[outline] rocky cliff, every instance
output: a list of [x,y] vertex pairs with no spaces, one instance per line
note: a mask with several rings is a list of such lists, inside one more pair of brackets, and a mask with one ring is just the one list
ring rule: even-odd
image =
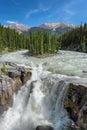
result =
[[0,113],[2,113],[5,109],[6,111],[7,107],[12,105],[13,99],[13,93],[20,89],[20,88],[26,81],[30,79],[31,75],[31,68],[29,67],[24,67],[18,64],[9,62],[4,62],[0,63]]
[[26,31],[30,30],[28,29],[30,28],[25,25],[17,23],[11,23],[13,24],[9,24],[8,27],[12,29],[14,29],[20,32]]
[[69,86],[67,94],[65,99],[64,106],[67,111],[68,112],[70,117],[75,123],[78,128],[82,130],[87,130],[87,84],[86,79],[84,83],[83,79],[81,79],[78,81],[69,83]]
[[61,22],[49,22],[51,23],[47,22],[49,23],[45,23],[39,26],[42,28],[47,29],[53,29],[54,30],[58,28],[67,28],[65,27],[70,28],[75,28],[76,26],[72,24]]

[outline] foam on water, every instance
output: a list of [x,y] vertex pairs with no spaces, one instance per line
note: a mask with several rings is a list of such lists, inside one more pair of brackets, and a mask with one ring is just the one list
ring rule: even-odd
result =
[[87,73],[83,74],[83,70],[87,72],[87,54],[70,52],[60,51],[61,53],[55,56],[42,59],[38,59],[33,57],[28,57],[24,56],[25,51],[19,52],[21,51],[17,52],[6,54],[0,57],[0,61],[12,61],[20,63],[24,65],[27,65],[32,67],[32,76],[30,80],[23,86],[22,86],[20,91],[16,94],[14,94],[14,100],[13,105],[12,107],[8,109],[8,111],[4,113],[0,119],[0,130],[35,130],[36,126],[41,125],[50,125],[56,130],[61,130],[66,127],[67,123],[70,121],[66,112],[63,105],[64,99],[66,95],[68,87],[67,77],[66,75],[72,76],[79,80],[79,76],[87,78]]
[[43,63],[46,63],[46,65],[43,65],[45,70],[51,71],[53,73],[60,73],[60,74],[72,76],[72,75],[74,76],[78,76],[86,78],[87,77],[87,73],[83,73],[83,72],[87,72],[87,54],[85,53],[76,52],[66,51],[59,51],[58,54],[52,57],[42,58],[44,59],[38,58],[37,58],[29,56],[29,58],[26,54],[27,52],[26,50],[24,51],[19,51],[12,53],[5,54],[0,57],[0,61],[10,61],[17,62],[22,64],[26,64],[27,65],[32,66],[32,62],[35,66],[36,65]]
[[[67,86],[65,89],[65,85],[66,86],[63,82],[60,83],[61,76],[59,75],[57,79],[56,80],[56,75],[52,76],[48,74],[50,74],[48,71],[44,73],[43,72],[42,64],[41,64],[37,67],[33,67],[31,79],[25,84],[27,85],[22,86],[21,90],[17,93],[19,94],[14,94],[14,102],[12,108],[9,108],[7,112],[3,114],[3,117],[1,117],[0,122],[0,130],[35,130],[35,128],[39,125],[50,125],[54,127],[55,129],[56,130],[59,128],[59,130],[64,126],[62,125],[67,123],[66,122],[68,121],[68,117],[63,107],[63,102],[61,105],[62,96],[64,99],[64,94],[66,91]],[[33,88],[32,93],[30,89],[30,88],[31,84]],[[50,90],[51,88],[51,93],[49,93]],[[67,120],[65,121],[64,121],[66,117]],[[62,108],[60,111],[60,107]],[[44,90],[46,89],[47,91]],[[57,91],[58,93],[55,92]],[[62,117],[62,122],[61,120]],[[64,89],[63,87],[64,85]],[[50,89],[48,88],[50,87]],[[59,116],[56,116],[57,115]]]

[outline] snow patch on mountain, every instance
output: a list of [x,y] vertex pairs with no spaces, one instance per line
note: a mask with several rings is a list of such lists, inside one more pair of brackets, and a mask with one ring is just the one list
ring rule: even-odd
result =
[[28,31],[29,27],[28,27],[25,25],[17,23],[12,23],[14,24],[9,24],[8,27],[12,29],[14,29],[20,32],[24,31]]
[[73,28],[77,27],[73,24],[72,24],[61,22],[51,22],[53,23],[49,22],[51,23],[47,22],[49,23],[45,23],[39,26],[42,28],[47,29],[51,29],[55,30],[57,28],[65,28],[66,27]]

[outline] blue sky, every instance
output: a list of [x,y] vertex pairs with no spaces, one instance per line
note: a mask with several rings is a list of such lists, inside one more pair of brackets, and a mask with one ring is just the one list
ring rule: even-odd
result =
[[28,26],[37,26],[43,23],[48,22],[65,22],[74,24],[78,25],[82,23],[87,22],[87,0],[0,0],[0,22],[1,24],[16,23],[22,23]]

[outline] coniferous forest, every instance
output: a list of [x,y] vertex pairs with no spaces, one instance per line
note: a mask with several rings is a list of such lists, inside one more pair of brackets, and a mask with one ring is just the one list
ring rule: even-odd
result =
[[0,26],[0,53],[3,53],[13,51],[24,49],[28,49],[30,55],[39,55],[50,54],[54,54],[60,49],[71,50],[76,51],[87,52],[87,24],[85,23],[84,25],[80,25],[80,26],[73,29],[61,35],[60,36],[54,33],[55,34],[51,34],[48,32],[42,32],[41,30],[36,32],[31,32],[27,35],[23,34],[24,33],[19,33],[18,31],[10,29],[9,27],[5,27],[1,25]]
[[32,55],[42,55],[46,53],[56,53],[59,48],[60,44],[58,44],[57,38],[58,38],[56,34],[51,35],[47,32],[45,33],[44,31],[44,33],[40,31],[33,33],[31,32],[27,35],[22,34],[24,33],[20,33],[15,30],[13,30],[9,28],[5,27],[1,25],[0,26],[0,52],[6,52],[19,50],[23,49],[27,49],[29,50],[29,54]]
[[67,32],[60,36],[58,40],[59,40],[61,44],[61,48],[67,50],[67,49],[70,50],[76,51],[87,52],[87,24],[86,22],[83,26],[82,23],[80,26],[73,29]]
[[27,43],[26,45],[27,39],[23,34],[20,34],[16,31],[9,28],[3,27],[5,26],[0,25],[0,52],[6,52],[18,50],[27,48]]

